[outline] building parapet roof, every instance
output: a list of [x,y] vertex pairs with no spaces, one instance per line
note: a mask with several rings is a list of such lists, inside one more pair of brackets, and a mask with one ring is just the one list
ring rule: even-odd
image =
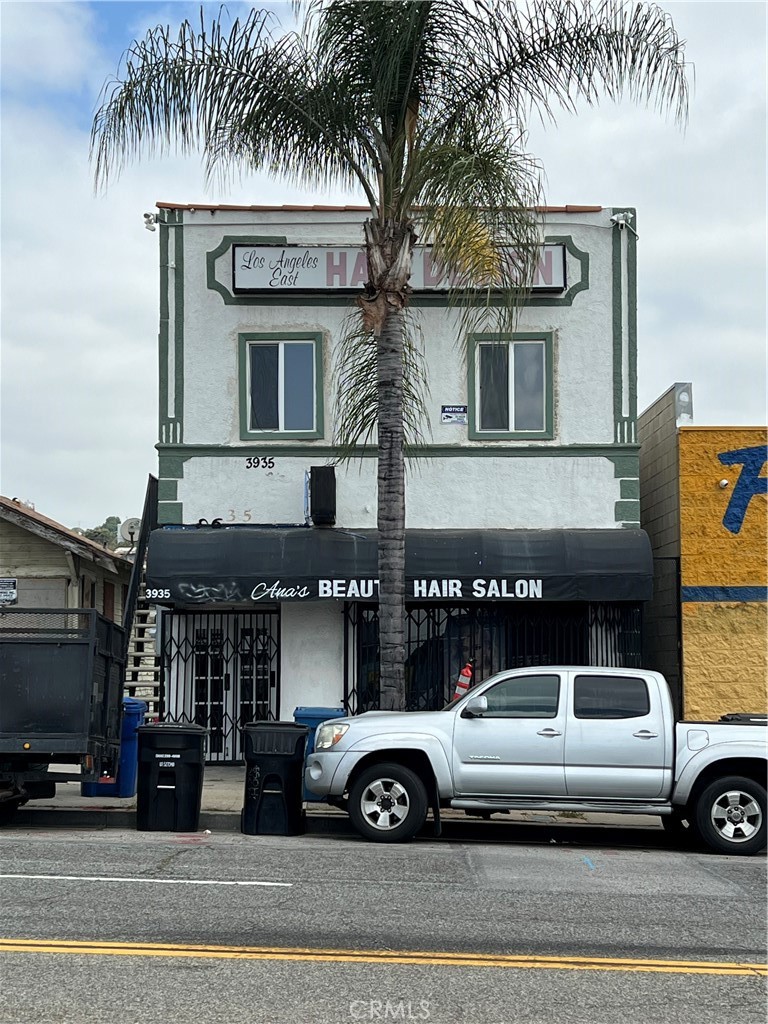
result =
[[[216,211],[287,212],[369,212],[370,207],[354,205],[245,205],[211,204],[201,203],[187,204],[158,201],[154,205],[159,209],[198,211],[196,210]],[[587,205],[565,205],[563,206],[542,206],[533,208],[538,213],[561,213],[570,214],[602,212],[603,206]]]
[[0,519],[4,520],[29,531],[38,536],[100,565],[111,572],[117,572],[121,565],[127,568],[132,565],[131,560],[43,515],[17,499],[13,499],[0,495]]

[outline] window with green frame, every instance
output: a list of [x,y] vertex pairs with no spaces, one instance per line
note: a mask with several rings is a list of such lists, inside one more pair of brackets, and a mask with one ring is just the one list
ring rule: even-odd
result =
[[240,419],[241,439],[263,438],[310,439],[323,437],[322,334],[272,332],[268,333],[247,333],[239,335]]
[[551,332],[525,332],[510,334],[471,334],[468,354],[469,370],[470,439],[494,440],[509,439],[551,439],[553,435],[553,348]]

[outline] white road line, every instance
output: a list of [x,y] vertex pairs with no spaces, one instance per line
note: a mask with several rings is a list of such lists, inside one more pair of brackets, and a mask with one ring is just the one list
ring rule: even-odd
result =
[[7,874],[0,874],[0,879],[20,879],[62,881],[135,883],[182,885],[243,886],[264,887],[293,887],[293,883],[266,881],[193,880],[189,879],[159,879],[144,877],[114,877],[92,876],[68,876],[33,874]]

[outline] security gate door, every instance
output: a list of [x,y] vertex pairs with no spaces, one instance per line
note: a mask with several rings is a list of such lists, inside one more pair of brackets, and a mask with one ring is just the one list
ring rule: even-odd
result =
[[164,720],[193,722],[208,728],[207,762],[212,763],[234,763],[242,760],[242,727],[250,722],[276,718],[279,712],[279,611],[266,611],[257,613],[167,613],[163,619],[163,684],[161,690],[161,713]]

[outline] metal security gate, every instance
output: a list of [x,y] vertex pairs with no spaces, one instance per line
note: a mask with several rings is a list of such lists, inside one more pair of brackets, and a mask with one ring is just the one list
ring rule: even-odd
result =
[[[641,609],[639,605],[549,603],[545,608],[516,605],[484,604],[461,606],[413,606],[406,611],[406,706],[408,710],[433,710],[441,707],[452,697],[457,674],[464,663],[472,658],[475,664],[474,680],[480,680],[502,669],[557,664],[640,667],[641,663]],[[344,669],[345,705],[352,714],[380,708],[378,625],[377,606],[348,603],[345,608],[345,650]]]
[[160,712],[162,720],[194,722],[209,729],[207,759],[209,763],[237,763],[242,761],[242,727],[252,721],[274,719],[279,716],[279,610],[256,613],[202,613],[168,612],[163,616],[162,661]]

